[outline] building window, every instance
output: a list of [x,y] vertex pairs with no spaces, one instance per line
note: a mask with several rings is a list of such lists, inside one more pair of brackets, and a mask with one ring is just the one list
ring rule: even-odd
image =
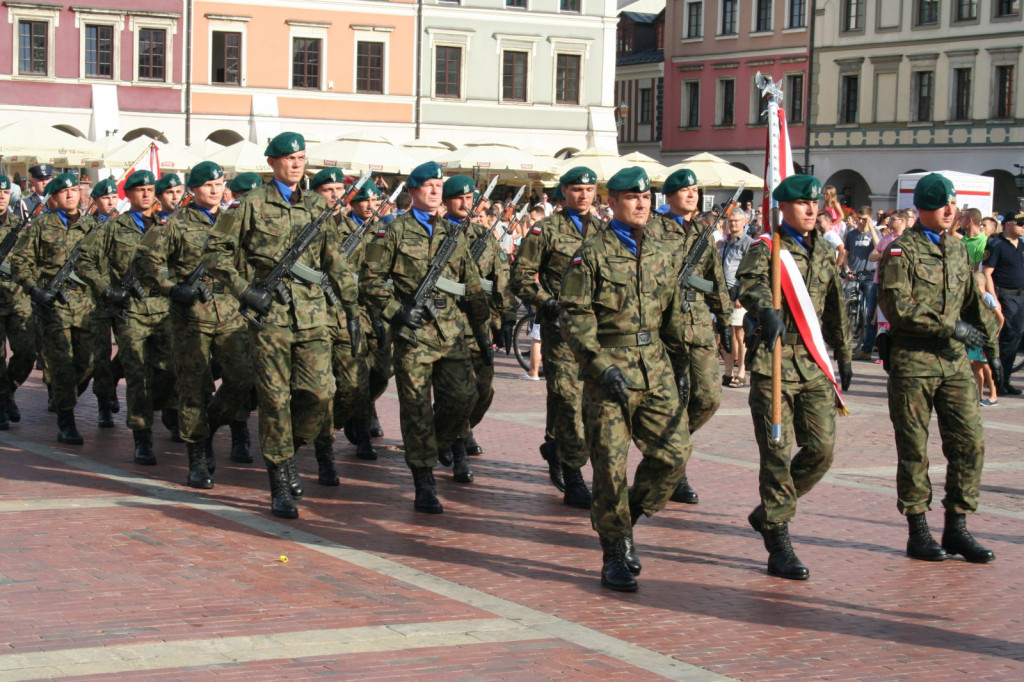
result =
[[214,31],[212,35],[212,68],[211,83],[241,85],[241,54],[242,34],[237,32]]
[[292,69],[292,87],[304,89],[320,89],[321,56],[322,40],[318,38],[293,38]]
[[380,42],[359,41],[357,45],[356,86],[357,92],[383,94],[384,90],[384,44]]
[[1010,119],[1014,117],[1015,66],[1011,65],[996,66],[996,81],[994,117],[998,119]]
[[996,16],[1001,17],[1018,16],[1020,12],[1020,0],[997,0],[996,5]]
[[560,0],[560,10],[563,12],[580,13],[581,9],[581,0]]
[[924,122],[931,121],[933,116],[932,110],[934,94],[934,73],[929,71],[923,71],[921,72],[915,72],[913,80],[914,86],[914,100],[915,98],[912,120],[916,122]]
[[650,124],[652,111],[652,90],[649,88],[643,88],[639,90],[639,105],[638,124]]
[[977,12],[978,4],[977,0],[955,0],[956,9],[955,18],[956,21],[972,21],[978,18]]
[[138,31],[139,40],[138,57],[138,80],[161,81],[166,81],[165,61],[166,51],[166,29],[155,29],[143,28]]
[[621,22],[617,29],[617,50],[618,54],[628,54],[632,53],[633,39],[633,26],[631,22]]
[[555,99],[557,104],[571,104],[578,105],[580,101],[581,55],[559,54],[556,58],[556,90]]
[[442,98],[453,98],[457,99],[461,97],[461,80],[462,48],[451,46],[438,46],[436,50],[435,63],[435,97]]
[[735,81],[732,79],[722,79],[718,81],[718,97],[717,118],[716,125],[725,126],[730,126],[735,124]]
[[787,119],[789,123],[802,123],[804,119],[804,74],[793,74],[786,77],[786,83],[785,98],[789,103]]
[[699,81],[689,81],[683,83],[681,115],[681,126],[688,128],[699,128],[700,85]]
[[738,0],[722,0],[721,10],[722,14],[722,18],[720,35],[734,35],[738,34]]
[[806,12],[807,4],[806,0],[790,0],[788,19],[788,24],[787,28],[802,28],[806,27]]
[[687,2],[687,10],[686,19],[687,21],[686,34],[687,39],[701,38],[703,34],[703,28],[702,24],[703,14],[703,1]]
[[954,98],[953,107],[953,120],[962,121],[971,120],[971,91],[972,69],[968,68],[956,68],[953,73],[953,94]]
[[19,21],[19,73],[25,75],[47,75],[48,49],[48,23],[35,21]]
[[527,52],[507,50],[502,53],[502,100],[522,102],[527,101]]
[[843,0],[842,31],[857,31],[863,29],[864,11],[864,0]]
[[511,8],[517,8],[526,9],[526,0],[505,0],[506,7]]
[[108,25],[87,25],[85,33],[86,38],[85,51],[85,73],[86,77],[103,78],[113,78],[113,27]]
[[938,23],[939,4],[938,0],[917,0],[916,25],[930,25]]
[[772,30],[773,3],[772,0],[756,0],[755,28],[755,32],[768,32]]
[[843,124],[851,124],[857,122],[858,99],[859,89],[859,76],[855,75],[843,76],[841,81],[839,122]]

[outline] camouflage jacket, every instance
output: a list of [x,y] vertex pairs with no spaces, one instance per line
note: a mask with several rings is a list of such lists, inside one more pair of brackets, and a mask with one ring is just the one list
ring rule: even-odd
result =
[[[334,242],[340,253],[345,254],[342,246],[347,238],[360,227],[350,214],[336,214],[327,224],[328,239]],[[367,228],[346,261],[346,266],[351,275],[351,279],[358,286],[359,273],[365,258],[365,249],[373,238],[379,225],[371,224]],[[337,315],[329,316],[331,325],[335,327],[335,334],[344,339],[348,339],[348,333],[345,327],[345,321]],[[369,329],[370,320],[364,306],[360,306],[360,318],[363,322],[364,328]]]
[[[366,247],[366,257],[360,280],[361,297],[373,317],[382,317],[389,320],[403,305],[411,305],[415,294],[429,267],[430,262],[450,228],[446,219],[433,218],[433,236],[429,235],[410,210],[388,225],[379,225],[373,241]],[[460,238],[455,252],[444,268],[443,277],[465,285],[466,293],[460,300],[452,294],[438,289],[434,294],[435,305],[438,309],[438,317],[417,330],[418,341],[430,348],[445,352],[455,340],[470,333],[488,333],[489,312],[486,297],[481,287],[479,270],[469,255],[467,238],[464,233]],[[393,283],[390,289],[387,284],[389,278]]]
[[[692,286],[686,291],[686,299],[689,303],[689,312],[684,313],[684,318],[687,322],[686,329],[686,340],[688,344],[698,347],[715,347],[715,340],[711,317],[711,313],[728,324],[731,319],[733,307],[725,281],[723,268],[713,240],[705,250],[694,272],[694,276],[702,278],[714,288],[711,292],[706,293]],[[680,251],[667,254],[672,260],[674,272],[678,273],[681,269],[684,261],[697,240],[701,226],[688,222],[685,228],[668,214],[659,214],[653,221],[657,229],[678,234],[682,240]]]
[[673,358],[685,359],[684,320],[680,304],[680,293],[673,271],[673,260],[667,256],[681,250],[681,237],[675,233],[658,234],[647,227],[637,257],[625,247],[612,229],[601,230],[588,237],[573,259],[563,280],[559,298],[563,311],[561,318],[562,332],[577,358],[582,379],[596,382],[607,368],[615,365],[623,371],[633,389],[648,389],[651,384],[649,377],[674,370]]
[[[137,248],[144,235],[129,212],[108,221],[89,235],[83,243],[83,252],[76,269],[77,273],[92,289],[98,301],[102,302],[102,293],[107,286],[119,286],[125,275],[131,271]],[[169,301],[159,290],[146,288],[141,300],[131,295],[125,312],[130,316],[166,315],[169,311]],[[145,228],[151,230],[157,228],[155,220]]]
[[[165,224],[150,229],[143,237],[138,247],[133,265],[135,271],[144,287],[159,291],[166,296],[173,286],[184,283],[201,263],[209,234],[213,226],[205,214],[194,206],[190,205],[173,212]],[[238,312],[238,300],[223,291],[214,291],[222,286],[207,275],[204,279],[213,299],[205,303],[197,299],[189,308],[175,310],[185,319],[202,329],[213,328],[227,322],[245,323]]]
[[[238,207],[228,211],[218,220],[211,231],[203,260],[208,270],[237,298],[252,283],[259,284],[270,272],[305,226],[327,208],[326,200],[314,192],[296,190],[295,205],[285,201],[275,183],[271,181],[246,193]],[[277,296],[265,322],[274,326],[307,329],[329,325],[331,316],[323,289],[317,284],[294,277],[287,277],[282,280],[291,297],[291,305],[282,305]],[[325,272],[336,287],[346,318],[358,315],[357,289],[337,243],[330,238],[329,220],[317,240],[302,253],[299,263],[318,271]]]
[[[11,265],[13,279],[27,292],[34,286],[45,287],[65,263],[75,247],[88,235],[96,229],[96,219],[84,215],[66,228],[61,221],[58,213],[54,211],[40,214],[31,225],[23,230],[9,258]],[[65,292],[70,303],[66,305],[58,302],[54,308],[65,322],[78,327],[86,326],[95,307],[94,295],[88,288],[69,280]]]
[[[571,263],[573,257],[585,240],[564,210],[537,222],[525,236],[517,252],[513,288],[514,293],[526,304],[540,307],[551,296],[557,298],[561,289],[562,280]],[[604,224],[592,214],[581,218],[586,228],[588,238],[604,228]]]
[[[790,252],[803,278],[825,341],[834,351],[837,362],[848,362],[852,359],[847,318],[844,303],[841,283],[831,247],[813,231],[804,239],[809,247],[809,253],[787,234],[781,236],[782,248]],[[762,240],[756,240],[746,253],[736,274],[740,286],[739,299],[744,308],[756,317],[761,310],[773,307],[771,288],[771,250]],[[782,307],[782,316],[786,329],[785,336],[778,341],[782,344],[782,378],[786,381],[806,381],[821,375],[821,370],[814,361],[804,342],[797,335],[797,328],[790,312],[790,303],[784,300]],[[758,340],[751,371],[764,375],[772,375],[772,354]]]
[[[14,282],[11,272],[11,257],[16,249],[12,248],[0,266],[0,314],[8,315],[16,310],[23,313],[28,314],[31,310],[30,299],[22,288]],[[7,210],[4,214],[0,215],[0,243],[4,240],[9,234],[23,224],[22,218],[11,210]]]
[[518,305],[511,291],[510,268],[508,257],[493,236],[491,229],[472,222],[466,234],[470,247],[482,236],[485,240],[486,247],[476,262],[482,280],[481,284],[484,289],[491,289],[488,295],[492,331],[497,332],[505,320],[515,321]]
[[975,326],[986,336],[984,351],[989,358],[999,357],[998,326],[994,314],[985,306],[973,275],[966,248],[960,241],[943,236],[938,246],[925,237],[923,226],[919,222],[885,249],[879,271],[879,306],[889,322],[891,335],[890,372],[897,376],[950,376],[969,372],[967,357],[963,344],[951,338],[956,322],[961,319]]

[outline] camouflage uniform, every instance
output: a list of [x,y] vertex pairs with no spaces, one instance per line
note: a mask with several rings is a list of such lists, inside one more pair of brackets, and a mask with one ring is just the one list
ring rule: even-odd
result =
[[993,313],[983,304],[965,248],[959,240],[943,237],[938,245],[929,242],[920,221],[886,249],[879,272],[879,305],[890,324],[891,344],[888,387],[890,415],[894,428],[899,465],[897,475],[898,510],[905,515],[920,514],[930,509],[932,489],[928,474],[927,443],[931,413],[934,406],[947,465],[944,506],[948,513],[965,514],[976,512],[984,457],[984,443],[977,389],[963,344],[950,338],[957,320],[963,320],[977,327],[985,336],[984,352],[989,359],[998,357],[998,328]]
[[[12,400],[15,390],[27,379],[33,368],[36,355],[32,311],[30,300],[21,287],[15,284],[10,273],[10,262],[14,249],[12,248],[0,270],[0,349],[2,349],[5,338],[10,347],[11,356],[5,363],[6,353],[0,353],[0,397],[0,409],[8,410],[7,405]],[[20,218],[8,209],[0,218],[0,241],[23,223]]]
[[[754,346],[749,402],[754,424],[755,436],[760,452],[760,495],[764,511],[763,529],[767,530],[786,524],[796,513],[797,499],[810,491],[827,472],[832,462],[836,439],[835,418],[835,390],[827,377],[814,361],[797,331],[788,302],[784,302],[781,312],[786,331],[778,341],[782,346],[782,416],[781,443],[772,444],[771,392],[772,355],[758,339],[750,339],[748,347]],[[813,230],[804,240],[809,252],[785,232],[781,238],[782,248],[791,253],[804,280],[825,340],[834,349],[837,362],[850,362],[852,356],[841,285],[831,247]],[[771,249],[761,240],[754,242],[742,260],[737,273],[740,288],[739,299],[746,310],[756,317],[761,310],[773,307],[771,289]],[[793,433],[800,450],[791,458]]]
[[[647,231],[635,256],[611,228],[591,234],[573,260],[561,283],[562,324],[567,341],[578,359],[582,383],[582,410],[586,444],[593,470],[592,525],[603,541],[613,542],[631,535],[632,525],[641,513],[649,516],[664,508],[681,477],[684,463],[692,451],[683,407],[680,403],[674,373],[685,346],[684,322],[671,258],[682,249],[680,236],[670,231],[662,235]],[[624,407],[600,384],[601,375],[610,367],[619,367],[630,384],[628,407]],[[632,487],[627,484],[627,457],[631,439],[637,444],[644,458],[635,473]]]
[[[175,379],[172,367],[172,335],[168,299],[157,289],[146,289],[141,300],[129,296],[123,319],[114,318],[114,328],[126,381],[126,426],[134,432],[151,430],[154,410],[175,407]],[[106,223],[83,243],[83,253],[77,269],[81,278],[91,286],[98,300],[102,302],[104,289],[111,286],[119,286],[122,279],[130,270],[138,246],[144,234],[133,218],[133,212],[128,212]],[[148,231],[156,227],[156,219],[143,217],[144,230]]]
[[[112,407],[117,401],[117,385],[124,374],[120,354],[113,355],[112,339],[114,319],[118,317],[118,312],[101,301],[95,308],[92,323],[96,341],[92,387],[92,391],[99,403],[105,400]],[[106,217],[96,216],[98,222],[101,226],[107,222]]]

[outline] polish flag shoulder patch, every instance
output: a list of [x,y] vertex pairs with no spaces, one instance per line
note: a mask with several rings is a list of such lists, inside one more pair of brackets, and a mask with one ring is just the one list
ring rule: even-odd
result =
[[582,262],[582,256],[575,256],[572,261],[572,265],[575,266],[580,265]]
[[378,229],[377,233],[376,233],[378,237],[384,237],[387,233],[387,227],[385,226]]
[[542,228],[538,225],[534,225],[531,231],[534,234],[541,234],[542,232]]
[[902,254],[902,248],[900,247],[894,247],[890,249],[889,254],[892,256],[901,256]]

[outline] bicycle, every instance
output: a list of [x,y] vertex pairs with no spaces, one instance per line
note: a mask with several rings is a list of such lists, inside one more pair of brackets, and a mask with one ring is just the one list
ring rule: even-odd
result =
[[861,283],[872,280],[874,274],[871,270],[854,273],[852,279],[847,279],[844,284],[844,294],[846,311],[850,330],[851,342],[851,347],[858,347],[863,343],[869,319],[869,314],[873,314],[873,311],[867,311]]
[[534,322],[536,315],[532,310],[520,317],[515,326],[513,337],[513,351],[517,361],[524,371],[529,371],[530,367],[530,357],[533,346],[533,340],[529,335],[530,330]]

